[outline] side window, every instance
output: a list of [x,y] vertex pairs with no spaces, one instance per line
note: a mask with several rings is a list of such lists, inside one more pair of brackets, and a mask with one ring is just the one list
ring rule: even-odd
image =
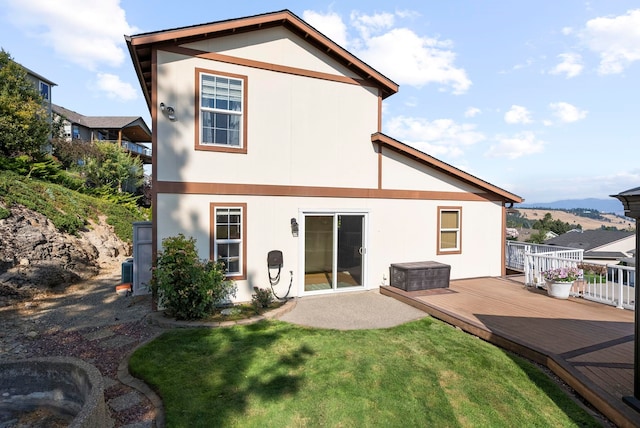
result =
[[246,153],[246,76],[231,75],[196,69],[197,94],[196,111],[197,122],[196,137],[196,149],[203,150]]
[[210,255],[211,259],[221,261],[225,264],[227,272],[227,276],[234,279],[244,279],[246,275],[246,236],[245,229],[246,219],[246,204],[211,204],[211,230],[212,234]]
[[43,99],[45,100],[49,100],[50,98],[50,87],[47,83],[43,82],[40,82],[40,93]]
[[461,207],[438,207],[438,243],[437,254],[461,254]]

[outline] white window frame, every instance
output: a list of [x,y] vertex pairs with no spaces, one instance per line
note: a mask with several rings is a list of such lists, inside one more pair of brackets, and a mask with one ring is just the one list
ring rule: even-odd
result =
[[[218,247],[219,244],[238,244],[238,262],[239,270],[226,273],[227,277],[235,279],[244,279],[246,275],[246,265],[245,261],[246,247],[246,204],[241,204],[211,203],[211,221],[212,229],[210,258],[215,261],[219,260]],[[229,239],[231,238],[220,239],[216,236],[218,223],[217,218],[219,209],[229,212],[231,210],[240,210],[240,238]]]
[[[438,219],[437,254],[461,254],[461,247],[462,239],[461,241],[462,223],[462,207],[438,207]],[[458,218],[457,227],[453,228],[444,228],[442,225],[442,217],[443,213],[448,213],[450,212],[457,212]],[[443,232],[456,232],[456,244],[455,248],[443,248],[442,235]]]

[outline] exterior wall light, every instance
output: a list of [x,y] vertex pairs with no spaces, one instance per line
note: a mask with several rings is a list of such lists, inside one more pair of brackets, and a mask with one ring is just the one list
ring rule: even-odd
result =
[[291,218],[291,232],[293,237],[298,237],[299,233],[299,226],[297,222],[296,218]]
[[165,114],[166,114],[169,120],[174,121],[176,120],[175,112],[174,108],[170,106],[166,106],[164,103],[160,103],[160,110]]

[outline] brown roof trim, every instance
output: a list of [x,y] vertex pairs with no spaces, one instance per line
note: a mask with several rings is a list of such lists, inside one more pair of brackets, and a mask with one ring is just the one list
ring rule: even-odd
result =
[[371,135],[372,142],[391,149],[408,157],[430,166],[440,171],[481,189],[496,195],[506,202],[517,203],[522,203],[524,199],[503,189],[489,183],[450,165],[431,156],[396,140],[382,133],[378,132]]
[[284,10],[264,14],[191,26],[146,33],[132,36],[124,36],[139,80],[149,106],[150,106],[151,50],[162,45],[177,45],[204,39],[220,37],[238,33],[254,31],[266,28],[282,26],[296,34],[323,52],[352,70],[365,80],[380,88],[383,99],[398,91],[398,85],[353,55],[311,26],[289,10]]

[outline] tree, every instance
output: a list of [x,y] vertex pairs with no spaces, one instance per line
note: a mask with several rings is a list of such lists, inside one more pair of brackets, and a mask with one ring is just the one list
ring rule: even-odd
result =
[[99,151],[99,155],[95,157],[89,158],[86,166],[87,178],[88,183],[96,187],[108,187],[117,192],[125,192],[134,193],[142,183],[144,178],[144,174],[142,162],[139,158],[129,155],[124,149],[116,144],[108,142],[96,142],[95,145]]
[[31,157],[36,157],[41,153],[41,149],[47,142],[50,131],[50,126],[47,111],[43,105],[43,100],[35,86],[28,80],[26,71],[12,59],[10,55],[2,49],[0,53],[0,155],[7,157],[13,157],[21,155],[27,155]]

